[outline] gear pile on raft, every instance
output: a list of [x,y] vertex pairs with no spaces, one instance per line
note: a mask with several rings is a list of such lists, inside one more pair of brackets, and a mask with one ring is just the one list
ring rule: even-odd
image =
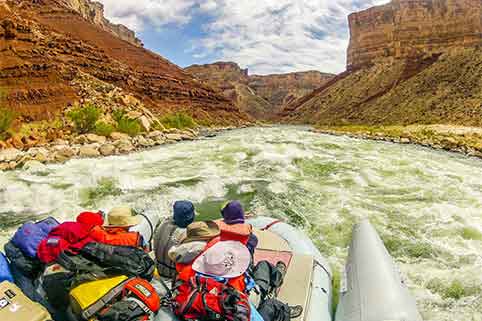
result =
[[273,255],[259,261],[255,255],[259,240],[253,230],[253,226],[245,221],[245,215],[241,204],[237,201],[229,202],[221,211],[222,219],[215,221],[195,221],[196,215],[194,205],[188,201],[178,201],[174,203],[172,215],[158,223],[155,230],[149,221],[151,239],[147,241],[137,227],[143,218],[128,207],[113,208],[107,215],[101,211],[80,213],[74,221],[61,223],[51,217],[38,222],[30,222],[23,224],[5,246],[5,255],[0,254],[0,295],[5,294],[6,298],[0,298],[0,315],[5,320],[19,321],[28,320],[84,321],[183,320],[284,321],[299,318],[303,313],[304,306],[284,304],[277,296],[283,283],[290,257]]

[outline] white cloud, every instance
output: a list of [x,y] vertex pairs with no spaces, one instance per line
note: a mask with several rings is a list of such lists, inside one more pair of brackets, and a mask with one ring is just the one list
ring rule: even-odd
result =
[[109,0],[97,0],[104,4],[106,17],[115,23],[121,23],[136,31],[142,31],[147,22],[156,27],[160,27],[169,24],[174,24],[181,25],[190,21],[190,15],[194,5],[200,1],[197,0]]
[[328,72],[340,72],[345,69],[346,51],[348,43],[347,15],[352,12],[388,2],[388,0],[164,0],[160,1],[150,0],[100,0],[106,5],[106,14],[116,22],[121,22],[137,30],[141,29],[147,21],[157,27],[168,24],[181,25],[187,23],[196,15],[209,15],[210,19],[201,27],[207,32],[203,38],[193,40],[193,57],[203,57],[211,54],[222,60],[235,61],[243,67],[248,67],[251,73],[259,73],[263,74],[313,69]]

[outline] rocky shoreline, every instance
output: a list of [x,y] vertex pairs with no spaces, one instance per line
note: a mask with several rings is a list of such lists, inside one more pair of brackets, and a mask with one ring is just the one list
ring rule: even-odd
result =
[[[374,132],[351,132],[343,130],[331,129],[317,129],[313,129],[313,132],[336,136],[342,136],[354,138],[387,142],[399,144],[408,144],[426,147],[436,150],[442,150],[462,154],[466,156],[475,157],[482,159],[482,139],[480,144],[467,143],[464,139],[464,134],[449,137],[444,134],[437,135],[430,137],[420,137],[416,135],[407,134],[407,131],[402,135],[395,135],[381,131],[373,133]],[[463,139],[456,139],[461,137]]]
[[44,164],[61,163],[65,162],[71,159],[82,158],[93,158],[117,155],[121,155],[144,150],[158,146],[184,141],[196,140],[205,137],[214,137],[220,132],[235,129],[238,127],[219,127],[214,128],[184,129],[186,130],[173,129],[161,131],[153,131],[133,137],[123,133],[115,132],[108,137],[91,134],[80,135],[68,140],[58,139],[45,145],[22,150],[11,148],[0,150],[0,171],[5,171],[19,169],[23,168],[26,169]]

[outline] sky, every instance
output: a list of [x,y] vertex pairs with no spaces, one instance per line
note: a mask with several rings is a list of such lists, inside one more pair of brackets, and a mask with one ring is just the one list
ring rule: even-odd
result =
[[121,23],[135,31],[146,47],[158,53],[183,68],[193,64],[204,64],[219,61],[232,61],[237,63],[243,68],[248,68],[250,74],[266,74],[313,70],[335,73],[344,72],[346,63],[346,52],[349,40],[347,17],[349,13],[390,2],[387,0],[97,0],[105,5],[105,16],[114,23]]

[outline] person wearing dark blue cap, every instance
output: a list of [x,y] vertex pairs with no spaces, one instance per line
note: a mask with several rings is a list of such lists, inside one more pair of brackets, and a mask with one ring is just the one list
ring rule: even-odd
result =
[[174,246],[179,245],[184,237],[187,226],[193,222],[195,217],[195,208],[192,202],[183,200],[185,201],[176,201],[173,206],[173,216],[165,219],[157,225],[154,237],[154,247],[157,264],[158,272],[160,276],[168,278],[174,278],[176,275],[175,263],[170,258],[168,254],[170,249]]

